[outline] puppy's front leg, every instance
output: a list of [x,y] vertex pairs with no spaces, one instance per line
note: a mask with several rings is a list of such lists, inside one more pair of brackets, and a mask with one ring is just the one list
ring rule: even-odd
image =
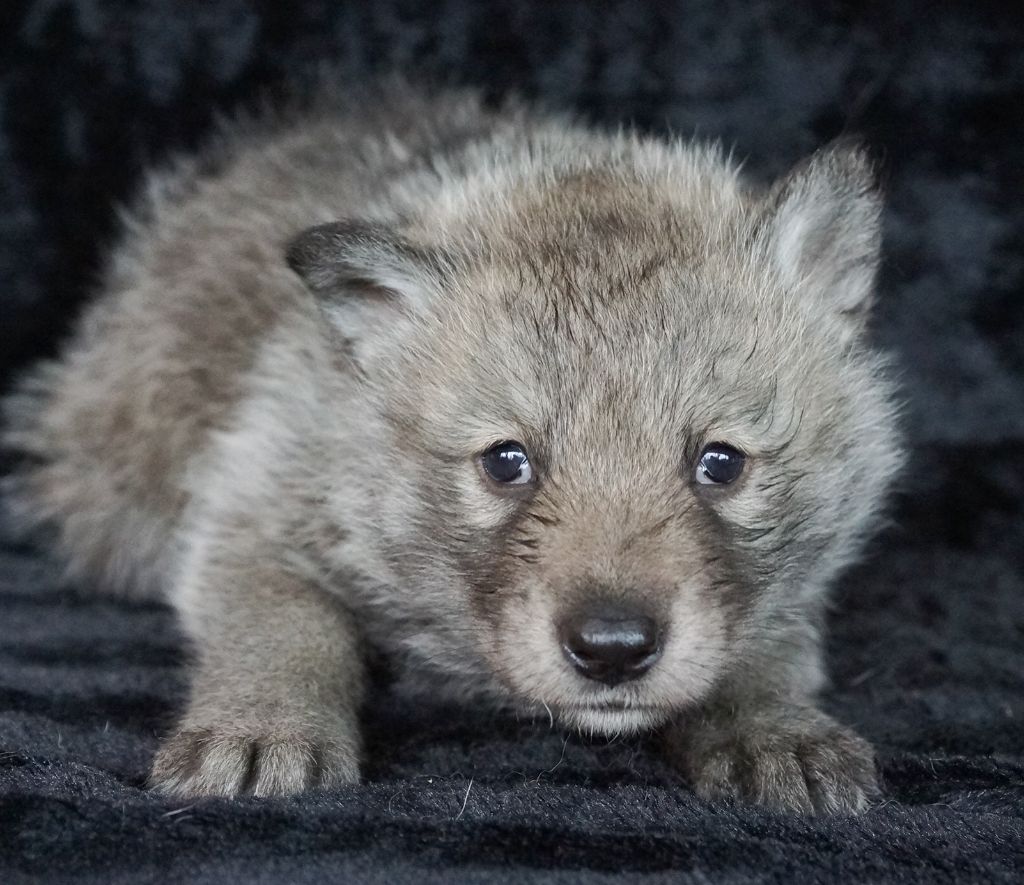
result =
[[[706,702],[668,727],[664,735],[669,756],[700,795],[710,799],[733,798],[778,809],[808,813],[857,813],[866,809],[879,794],[873,750],[868,742],[818,708],[814,697],[821,667],[816,643],[790,636],[786,642],[770,646],[776,653],[754,663],[739,676],[726,680]],[[788,662],[776,655],[778,646],[791,651]]]
[[308,788],[357,781],[360,741],[356,717],[361,695],[363,677],[356,630],[347,611],[300,568],[292,568],[283,550],[236,531],[205,545],[185,571],[180,607],[197,647],[198,657],[189,704],[175,731],[164,740],[153,765],[150,783],[160,791],[180,796],[288,795]]
[[810,701],[803,704],[762,701],[740,701],[722,698],[672,726],[667,733],[669,754],[700,795],[710,799],[734,798],[779,809],[810,813],[855,813],[865,810],[878,793],[873,754],[870,745],[852,731],[816,708]]

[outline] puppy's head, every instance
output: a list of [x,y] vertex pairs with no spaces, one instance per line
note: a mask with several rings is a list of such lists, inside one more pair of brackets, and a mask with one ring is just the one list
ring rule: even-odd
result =
[[374,505],[382,511],[380,543],[412,595],[429,601],[433,617],[458,626],[499,680],[517,696],[547,706],[577,726],[610,733],[650,726],[705,696],[716,682],[752,661],[788,656],[787,625],[812,622],[822,587],[858,548],[897,460],[889,383],[863,336],[878,257],[880,207],[867,161],[856,150],[819,153],[765,194],[748,190],[715,151],[626,139],[591,140],[582,145],[525,151],[499,169],[442,185],[426,209],[413,203],[399,225],[329,224],[305,232],[291,246],[290,261],[320,300],[353,379],[376,404],[388,438],[376,440]]

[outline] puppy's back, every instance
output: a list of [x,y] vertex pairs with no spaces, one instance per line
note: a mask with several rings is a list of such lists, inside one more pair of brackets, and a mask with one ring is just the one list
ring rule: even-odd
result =
[[70,579],[97,581],[105,587],[131,593],[156,593],[175,562],[174,537],[188,498],[187,481],[215,428],[227,428],[266,334],[292,313],[312,310],[307,293],[283,260],[286,240],[309,225],[351,215],[386,211],[385,183],[420,164],[433,152],[488,133],[500,118],[483,110],[474,95],[449,93],[428,98],[396,83],[347,96],[325,84],[305,107],[227,125],[198,158],[180,159],[147,177],[143,192],[125,221],[121,242],[110,258],[100,290],[58,358],[31,371],[4,402],[3,446],[15,452],[16,466],[3,488],[13,524],[24,531],[47,527]]

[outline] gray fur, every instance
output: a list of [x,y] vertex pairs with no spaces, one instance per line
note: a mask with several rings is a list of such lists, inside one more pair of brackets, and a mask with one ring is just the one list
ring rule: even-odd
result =
[[[550,709],[569,726],[606,734],[660,728],[672,757],[698,790],[803,810],[859,811],[876,791],[870,747],[812,706],[822,680],[818,632],[825,589],[862,546],[899,457],[886,364],[865,341],[864,326],[878,255],[880,203],[867,162],[855,149],[824,150],[766,194],[747,184],[715,147],[590,130],[568,119],[512,105],[493,112],[465,93],[429,96],[392,86],[369,99],[347,101],[329,93],[303,111],[227,130],[214,150],[153,174],[114,254],[100,294],[57,361],[39,368],[7,402],[6,444],[25,453],[24,466],[9,480],[9,502],[21,524],[51,526],[69,574],[129,593],[163,593],[176,607],[198,650],[190,704],[154,762],[153,785],[178,795],[280,794],[357,779],[363,646],[378,646],[403,665],[413,684],[444,685],[467,700]],[[559,651],[554,624],[568,607],[595,595],[637,602],[660,617],[668,637],[663,657],[643,679],[609,688],[577,677]],[[532,490],[503,494],[482,479],[477,457],[505,438],[526,444],[540,479]],[[733,487],[705,489],[692,481],[701,447],[725,440],[748,454],[747,471]]]

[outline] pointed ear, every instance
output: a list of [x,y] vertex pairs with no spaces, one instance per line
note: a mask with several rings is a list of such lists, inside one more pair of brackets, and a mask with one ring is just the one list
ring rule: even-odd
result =
[[413,245],[386,226],[352,221],[338,221],[309,228],[294,238],[287,247],[286,262],[305,282],[351,355],[362,365],[410,328],[430,297],[439,287],[439,257]]
[[313,293],[329,300],[347,297],[396,297],[425,281],[429,272],[430,256],[384,225],[344,220],[315,226],[300,233],[287,246],[286,257],[289,266],[301,276]]
[[818,300],[835,321],[834,327],[846,341],[862,332],[871,307],[880,252],[880,224],[882,203],[871,164],[864,150],[846,145],[822,149],[778,184],[769,197],[765,229],[769,254],[785,286]]

